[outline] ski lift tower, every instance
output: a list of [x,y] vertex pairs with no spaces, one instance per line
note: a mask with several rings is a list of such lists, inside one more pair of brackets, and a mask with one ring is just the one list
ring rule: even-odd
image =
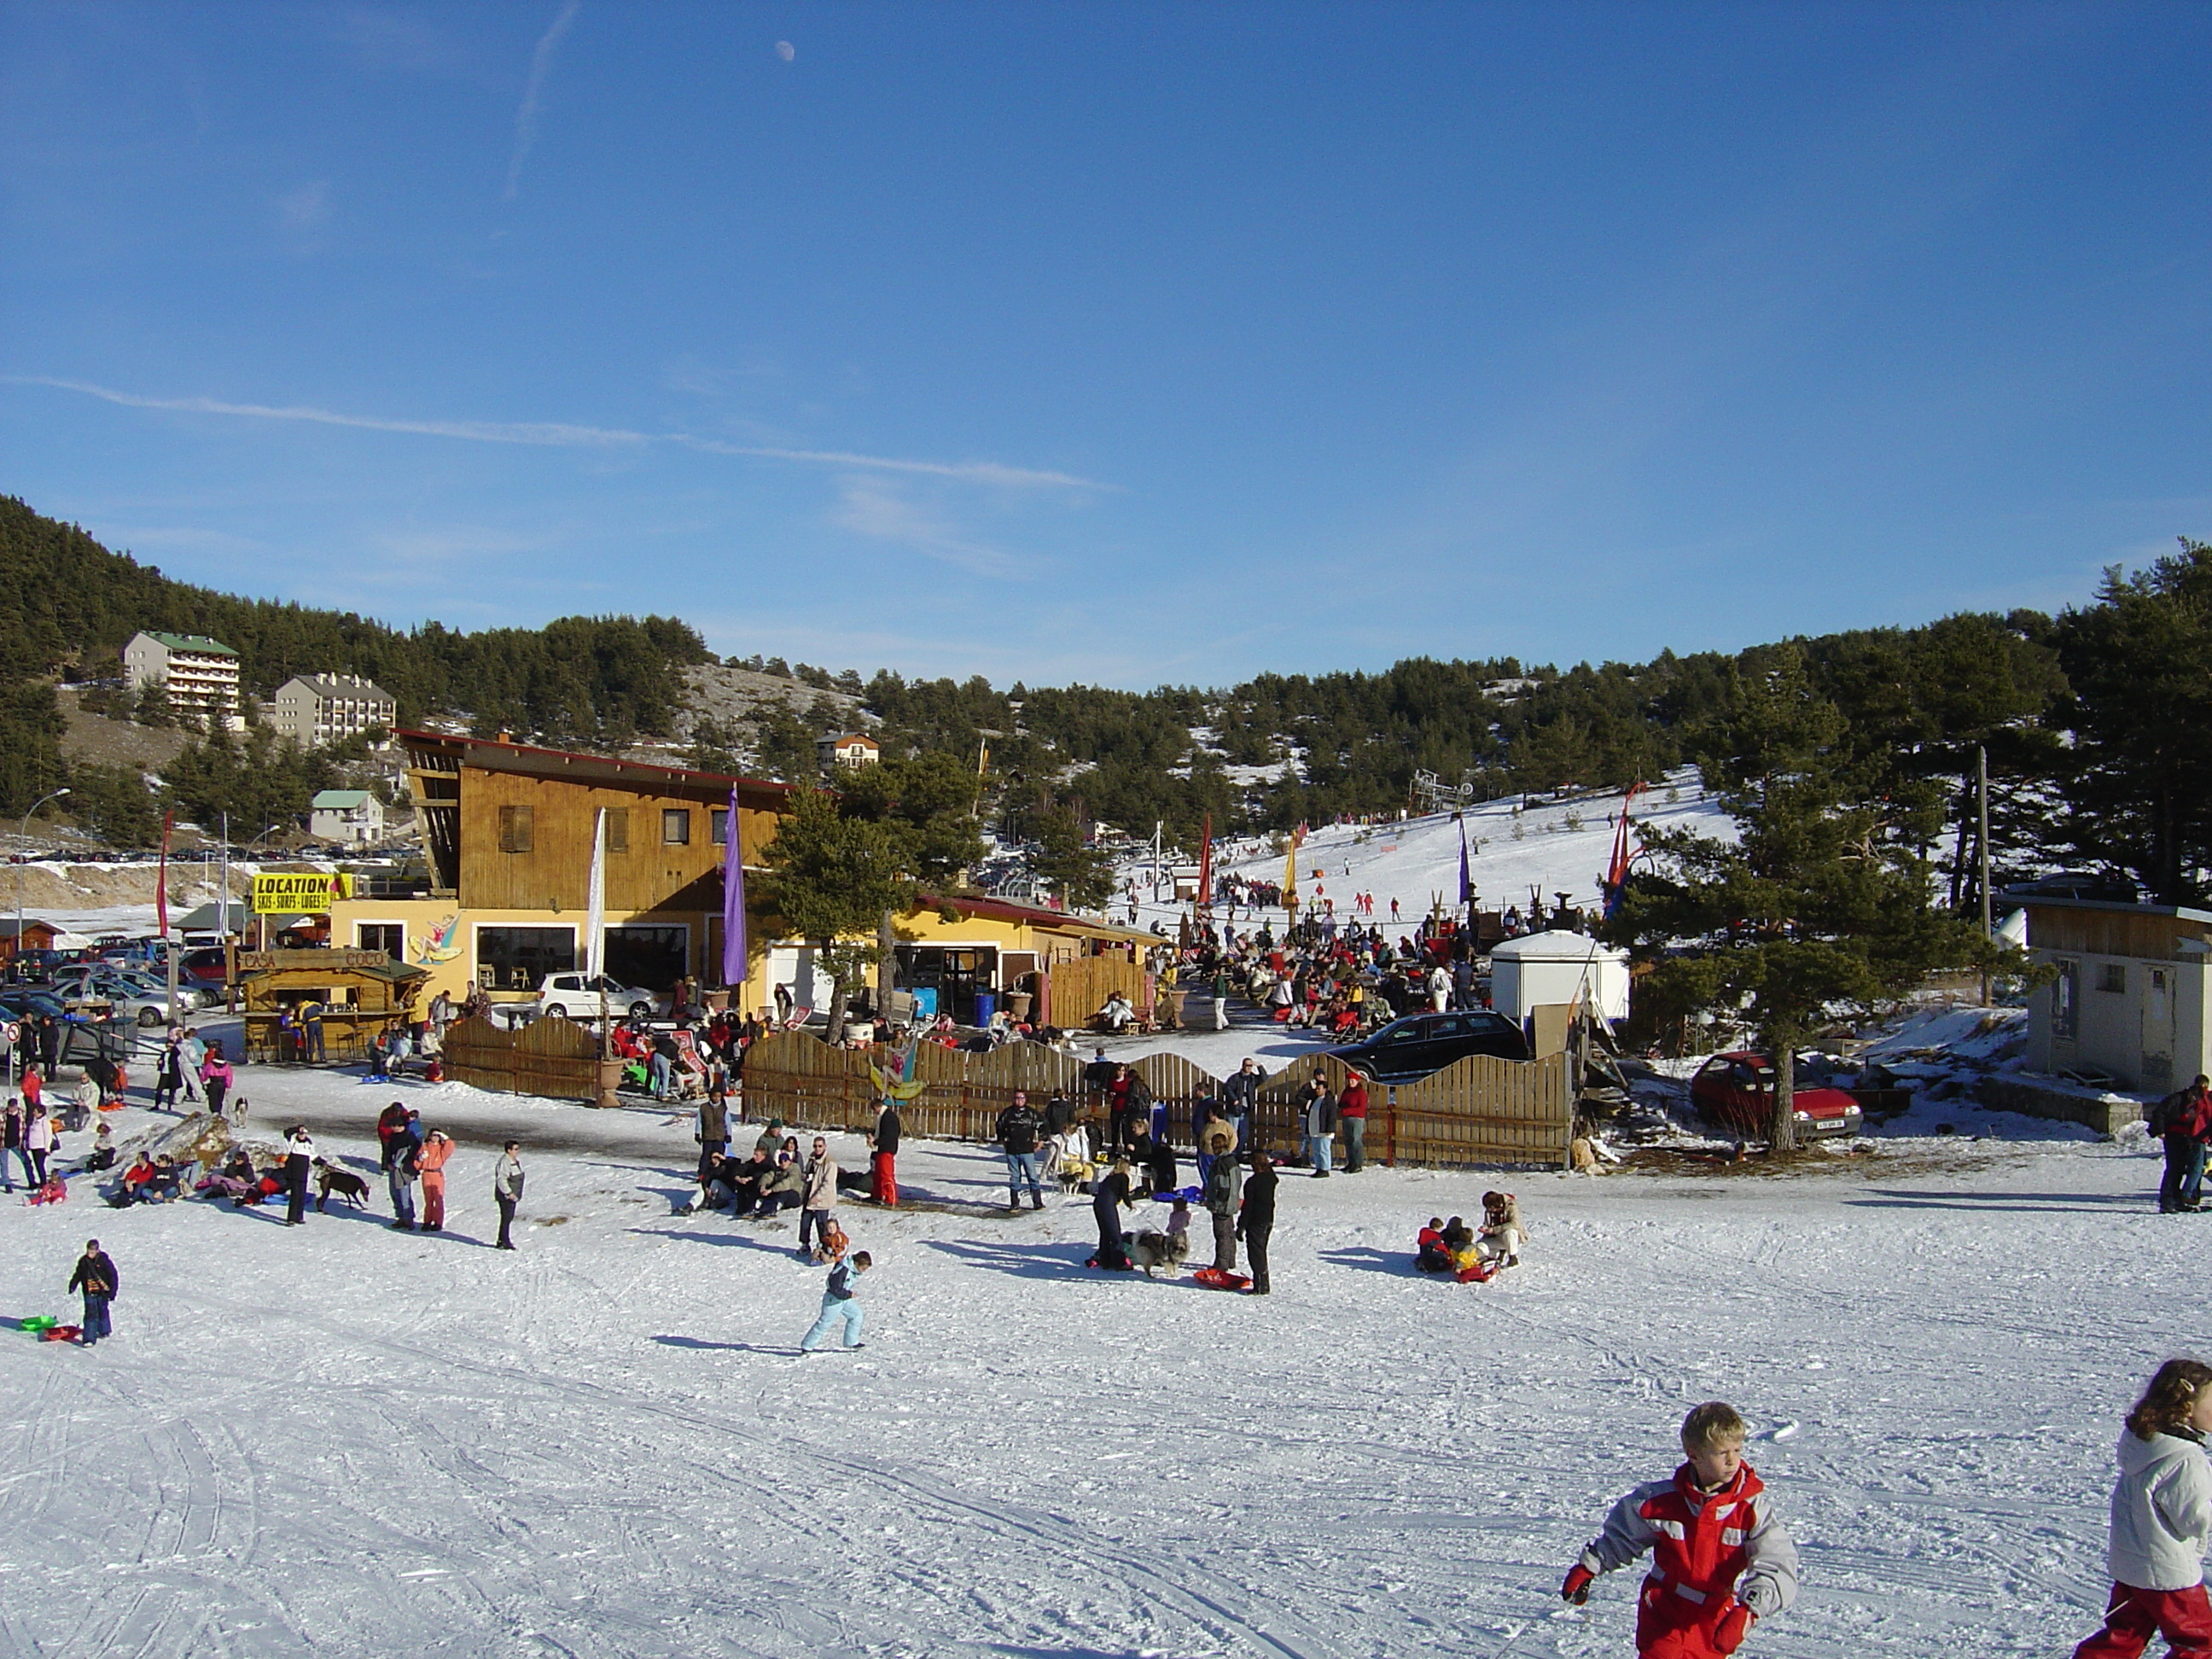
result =
[[1474,791],[1472,782],[1464,781],[1457,784],[1445,784],[1432,770],[1419,769],[1413,775],[1412,789],[1420,805],[1420,812],[1425,816],[1447,811],[1462,810],[1472,804]]

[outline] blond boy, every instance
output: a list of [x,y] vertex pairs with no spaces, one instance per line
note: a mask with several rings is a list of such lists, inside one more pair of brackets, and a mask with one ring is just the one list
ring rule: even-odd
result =
[[1686,1460],[1670,1480],[1642,1485],[1619,1501],[1565,1581],[1561,1595],[1577,1605],[1586,1601],[1594,1579],[1652,1552],[1653,1562],[1639,1592],[1636,1639],[1641,1659],[1723,1659],[1738,1650],[1755,1621],[1788,1608],[1796,1595],[1798,1564],[1795,1545],[1772,1515],[1771,1500],[1754,1471],[1742,1458],[1747,1425],[1731,1406],[1713,1401],[1694,1407],[1682,1423],[1681,1441]]

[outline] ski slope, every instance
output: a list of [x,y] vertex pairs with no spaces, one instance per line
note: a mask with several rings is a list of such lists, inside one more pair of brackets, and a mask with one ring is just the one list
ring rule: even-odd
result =
[[[1618,793],[1515,810],[1518,797],[1471,807],[1464,813],[1471,878],[1483,908],[1529,910],[1533,888],[1548,909],[1563,890],[1579,906],[1595,905],[1611,854],[1623,797]],[[1310,907],[1318,891],[1344,920],[1353,893],[1371,893],[1381,925],[1390,926],[1390,901],[1400,902],[1401,925],[1411,927],[1437,902],[1455,911],[1459,891],[1460,826],[1450,811],[1374,824],[1326,824],[1311,827],[1297,857],[1301,901]],[[1632,814],[1636,824],[1680,829],[1733,841],[1735,823],[1704,791],[1695,769],[1684,769],[1638,797]],[[1255,838],[1216,843],[1216,870],[1261,882],[1281,883],[1285,858]],[[1182,907],[1152,901],[1148,855],[1120,866],[1118,881],[1138,885],[1139,925],[1162,924],[1170,933]],[[1127,918],[1126,896],[1115,914]]]
[[[2169,1351],[2207,1346],[2185,1290],[2200,1276],[2202,1223],[2150,1212],[2157,1164],[2134,1144],[1897,1139],[1802,1176],[1513,1176],[1532,1230],[1528,1265],[1490,1287],[1429,1283],[1409,1270],[1412,1234],[1429,1214],[1473,1213],[1494,1176],[1400,1170],[1283,1182],[1270,1299],[1085,1270],[1094,1237],[1086,1200],[1006,1216],[998,1164],[981,1148],[925,1143],[902,1158],[902,1186],[940,1208],[843,1212],[856,1245],[875,1253],[864,1352],[794,1358],[823,1278],[787,1255],[793,1231],[672,1213],[694,1158],[688,1118],[649,1109],[605,1113],[439,1087],[247,1069],[254,1126],[306,1116],[327,1152],[369,1175],[373,1212],[313,1216],[306,1229],[195,1202],[114,1212],[84,1190],[54,1210],[0,1200],[0,1314],[74,1313],[60,1290],[84,1237],[100,1236],[125,1275],[115,1340],[88,1352],[0,1331],[0,1417],[10,1449],[0,1563],[0,1652],[29,1655],[1218,1655],[1291,1659],[1626,1655],[1633,1583],[1605,1580],[1584,1617],[1558,1617],[1557,1581],[1616,1494],[1674,1466],[1674,1426],[1691,1403],[1726,1396],[1754,1422],[1752,1453],[1805,1551],[1805,1598],[1749,1650],[1781,1659],[2055,1655],[2097,1622],[2112,1439],[2139,1379]],[[437,1238],[386,1231],[370,1124],[396,1093],[459,1135],[450,1232]],[[516,1254],[489,1250],[493,1146],[521,1138],[530,1182]]]

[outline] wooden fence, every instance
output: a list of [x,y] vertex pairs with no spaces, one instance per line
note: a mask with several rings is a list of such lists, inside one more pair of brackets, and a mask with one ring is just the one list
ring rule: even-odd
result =
[[1054,963],[1049,969],[1049,1018],[1054,1024],[1067,1030],[1085,1030],[1112,993],[1119,991],[1141,1015],[1150,1018],[1153,1004],[1149,977],[1141,964],[1111,957],[1074,957]]
[[[1366,1155],[1377,1162],[1450,1166],[1493,1163],[1565,1166],[1572,1123],[1571,1073],[1566,1055],[1528,1063],[1471,1056],[1415,1085],[1370,1085]],[[1056,1090],[1096,1113],[1103,1104],[1083,1093],[1080,1060],[1042,1045],[1014,1042],[983,1055],[922,1043],[914,1056],[914,1076],[926,1087],[900,1109],[908,1133],[930,1138],[987,1141],[1016,1089],[1024,1090],[1039,1109]],[[756,1122],[779,1116],[794,1128],[864,1132],[872,1126],[878,1102],[869,1068],[892,1064],[889,1050],[836,1048],[801,1032],[764,1036],[747,1052],[742,1079],[744,1114]],[[1297,1097],[1315,1074],[1339,1093],[1348,1073],[1340,1061],[1317,1053],[1301,1057],[1265,1082],[1250,1127],[1252,1144],[1287,1155],[1304,1147]],[[1153,1054],[1132,1064],[1168,1110],[1170,1135],[1178,1146],[1192,1146],[1191,1103],[1219,1091],[1218,1081],[1182,1056]]]
[[599,1039],[574,1022],[556,1017],[537,1020],[517,1032],[505,1031],[480,1015],[454,1025],[446,1032],[441,1050],[447,1074],[455,1079],[488,1091],[597,1102],[599,1085]]
[[[927,1085],[921,1096],[900,1107],[906,1133],[921,1137],[988,1140],[1016,1090],[1026,1091],[1040,1110],[1055,1090],[1075,1095],[1080,1088],[1081,1063],[1040,1044],[1020,1042],[979,1056],[923,1042],[914,1055],[914,1078]],[[892,1064],[890,1050],[836,1048],[801,1032],[764,1035],[747,1052],[741,1076],[742,1109],[752,1121],[778,1116],[794,1127],[863,1131],[872,1125],[878,1097],[869,1071]]]
[[1440,1165],[1497,1163],[1566,1165],[1572,1128],[1574,1100],[1570,1059],[1563,1054],[1521,1063],[1483,1055],[1468,1056],[1417,1083],[1396,1086],[1379,1123],[1372,1103],[1367,1143],[1370,1154],[1387,1161]]

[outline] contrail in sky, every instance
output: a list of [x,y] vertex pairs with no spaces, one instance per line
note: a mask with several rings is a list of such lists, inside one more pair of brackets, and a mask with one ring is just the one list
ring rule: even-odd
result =
[[511,201],[516,198],[523,165],[536,140],[541,97],[556,49],[580,9],[581,0],[568,0],[538,41],[533,53],[525,93],[516,114],[514,147],[503,198]]
[[770,446],[747,446],[681,433],[657,434],[562,422],[522,422],[408,419],[355,415],[302,405],[262,405],[195,397],[162,398],[128,392],[81,381],[46,376],[0,375],[0,382],[70,391],[128,408],[318,424],[349,428],[509,445],[575,448],[679,447],[708,453],[849,469],[933,477],[1009,488],[1052,488],[1106,491],[1118,487],[1060,471],[1011,466],[991,461],[945,462]]

